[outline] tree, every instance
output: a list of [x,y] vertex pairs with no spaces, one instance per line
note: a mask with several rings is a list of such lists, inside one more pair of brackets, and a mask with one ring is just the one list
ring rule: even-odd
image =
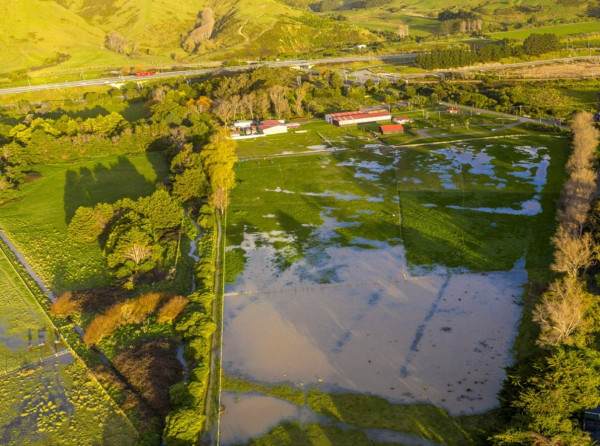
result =
[[538,373],[527,380],[526,387],[521,393],[519,400],[514,403],[515,407],[523,412],[529,421],[526,430],[548,437],[569,436],[577,426],[572,417],[576,411],[597,406],[600,402],[600,375],[597,371],[600,366],[600,358],[599,353],[590,349],[568,348],[556,348],[548,358],[538,366]]
[[234,105],[230,100],[221,98],[214,101],[212,105],[212,110],[213,114],[223,122],[223,124],[227,124],[233,117],[235,112]]
[[523,41],[523,52],[528,55],[538,56],[542,54],[560,49],[560,40],[555,34],[549,33],[540,34],[532,33]]
[[190,200],[202,198],[206,197],[209,193],[209,185],[207,181],[206,176],[201,168],[191,168],[183,171],[183,173],[175,176],[173,187],[173,196],[181,202],[184,203]]
[[122,217],[114,226],[109,236],[104,250],[107,260],[108,266],[115,269],[115,273],[118,278],[123,278],[137,272],[148,271],[156,267],[161,259],[162,250],[154,240],[149,225],[145,225],[139,216],[135,216],[131,211],[126,217]]
[[401,24],[399,25],[398,26],[396,32],[397,36],[401,38],[405,38],[408,37],[409,33],[409,25]]
[[192,52],[196,50],[200,44],[210,39],[214,29],[215,21],[213,10],[207,7],[201,11],[200,16],[196,24],[196,26],[189,34],[182,44],[183,49],[188,52]]
[[589,233],[585,234],[579,238],[573,237],[564,230],[561,226],[552,240],[556,248],[554,262],[551,266],[551,270],[564,273],[571,278],[576,278],[581,270],[587,269],[591,264],[595,256],[597,249]]
[[113,217],[114,213],[114,209],[112,205],[105,203],[99,203],[94,208],[84,207],[79,207],[76,211],[68,227],[68,232],[69,238],[80,243],[87,243],[95,241],[105,231],[107,226]]
[[212,201],[215,206],[220,212],[224,212],[228,204],[228,191],[234,187],[235,181],[233,167],[237,159],[235,152],[236,145],[235,141],[230,138],[229,131],[226,127],[220,127],[210,138],[209,143],[202,149],[201,154],[204,166],[204,169],[208,176],[212,195]]
[[106,35],[105,40],[105,45],[107,48],[120,54],[127,54],[127,47],[128,43],[126,39],[118,32],[113,30]]
[[189,300],[182,296],[174,296],[159,309],[157,315],[157,321],[160,323],[167,323],[172,324],[174,319],[176,319],[179,315],[184,309],[189,302]]
[[288,88],[280,85],[275,85],[267,90],[268,95],[273,107],[274,114],[279,119],[288,115],[289,115],[289,102],[287,96]]
[[60,297],[53,302],[50,308],[50,315],[55,316],[66,318],[72,315],[72,314],[81,310],[81,304],[75,300],[71,292],[68,291],[63,293]]
[[533,320],[540,325],[541,333],[538,339],[538,343],[544,346],[561,344],[585,346],[585,336],[594,329],[594,323],[598,316],[598,302],[591,294],[587,293],[579,280],[567,277],[562,279],[558,279],[550,285],[549,291],[544,294],[541,301],[534,309]]
[[136,204],[135,209],[147,218],[153,229],[154,234],[159,237],[167,231],[177,227],[180,223],[182,215],[182,210],[179,204],[171,197],[167,191],[163,190],[156,190],[153,194],[147,197],[143,197],[138,200]]

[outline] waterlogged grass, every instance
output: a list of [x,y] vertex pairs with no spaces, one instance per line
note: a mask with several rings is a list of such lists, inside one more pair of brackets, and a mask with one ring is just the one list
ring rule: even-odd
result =
[[102,390],[97,382],[91,379],[82,363],[66,355],[45,362],[41,365],[18,374],[14,373],[4,376],[0,381],[0,405],[4,408],[0,412],[0,442],[5,445],[77,445],[89,444],[116,445],[133,445],[138,434],[125,417]]
[[[402,218],[402,235],[409,264],[423,266],[440,264],[453,268],[465,268],[475,271],[508,270],[523,257],[528,269],[545,267],[552,254],[549,240],[554,230],[555,203],[564,177],[563,165],[568,154],[567,141],[541,137],[524,137],[517,140],[499,140],[492,142],[471,142],[459,147],[453,155],[449,155],[443,146],[414,148],[403,152],[397,173],[401,179],[398,185]],[[476,167],[459,162],[460,156],[480,158],[480,164]],[[544,147],[534,156],[517,148],[525,146]],[[537,185],[533,180],[538,174],[546,180]],[[525,209],[533,205],[531,216]],[[545,168],[546,174],[540,172]]]
[[[236,171],[238,186],[233,192],[228,219],[228,260],[232,263],[227,277],[230,283],[241,272],[251,245],[274,247],[275,265],[282,271],[301,259],[324,259],[326,247],[353,247],[363,249],[376,249],[382,242],[392,245],[403,243],[407,253],[408,266],[420,269],[441,266],[472,271],[508,270],[524,261],[527,268],[538,268],[546,266],[552,254],[549,239],[554,230],[555,203],[564,177],[563,166],[568,153],[568,142],[564,139],[525,135],[517,140],[509,138],[415,147],[384,153],[373,148],[362,151],[341,151],[323,154],[249,160],[238,164]],[[332,277],[320,277],[317,282],[328,282]]]
[[6,373],[28,364],[33,363],[55,352],[55,349],[64,348],[64,344],[54,344],[55,334],[48,318],[40,307],[6,257],[3,252],[4,246],[0,246],[0,364],[0,373]]
[[110,279],[99,244],[79,245],[67,237],[68,224],[78,206],[93,206],[100,202],[114,202],[124,197],[135,198],[153,193],[155,183],[163,179],[167,173],[167,166],[161,154],[147,153],[136,156],[110,157],[68,164],[40,166],[38,170],[42,175],[41,179],[23,186],[20,199],[0,206],[0,226],[25,256],[36,271],[49,286],[58,293],[70,289],[78,289],[108,285]]
[[[277,250],[275,262],[280,269],[288,268],[296,261],[305,257],[319,258],[326,246],[357,246],[375,248],[369,241],[385,241],[398,244],[399,229],[394,214],[397,206],[394,202],[395,191],[394,170],[392,165],[394,158],[376,153],[363,153],[339,152],[334,154],[254,160],[241,164],[236,171],[239,186],[233,191],[228,218],[227,232],[229,244],[228,258],[233,264],[228,279],[233,280],[233,273],[241,271],[240,264],[247,260],[240,248],[245,233],[255,233],[257,245],[271,245]],[[319,227],[327,220],[336,222],[331,232],[324,233]],[[320,277],[318,282],[328,282],[328,277]]]
[[[413,436],[449,445],[486,445],[486,437],[492,432],[497,421],[495,412],[468,416],[451,416],[444,409],[428,404],[394,404],[378,396],[350,393],[324,393],[314,387],[306,392],[283,385],[274,386],[269,384],[250,382],[241,378],[224,377],[222,387],[226,391],[261,393],[289,401],[299,406],[305,405],[318,415],[325,416],[322,425],[310,424],[302,428],[296,423],[283,423],[261,438],[247,443],[254,445],[269,445],[274,444],[287,445],[308,444],[357,445],[370,443],[364,429],[381,429]],[[341,423],[348,427],[342,431],[330,424]],[[321,443],[326,438],[329,442]]]
[[492,412],[478,415],[452,417],[444,409],[427,404],[413,404],[403,405],[391,403],[384,399],[376,396],[359,394],[328,394],[315,390],[310,390],[307,395],[307,405],[316,413],[358,428],[367,429],[383,429],[410,434],[423,438],[448,445],[472,445],[485,444],[486,437],[494,428],[496,415]]
[[256,392],[282,399],[289,401],[299,406],[304,405],[304,392],[299,389],[294,389],[289,385],[271,385],[262,383],[250,382],[239,378],[223,376],[221,387],[223,391],[234,391],[239,393]]
[[358,429],[345,429],[335,426],[324,426],[310,423],[304,426],[297,422],[285,423],[274,428],[266,435],[258,439],[253,439],[246,443],[250,446],[281,446],[285,445],[302,446],[327,445],[352,446],[377,445],[381,444],[392,445],[397,443],[379,443],[370,441],[367,435],[362,431]]

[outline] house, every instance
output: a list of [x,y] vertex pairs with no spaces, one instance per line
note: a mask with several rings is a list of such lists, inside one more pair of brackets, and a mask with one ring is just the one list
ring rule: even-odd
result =
[[384,135],[390,135],[394,134],[403,133],[404,129],[402,124],[393,124],[389,125],[381,125],[380,128],[380,132]]
[[265,135],[271,135],[276,134],[287,133],[288,129],[284,121],[278,120],[264,120],[266,121],[261,121],[259,127],[258,125],[259,132]]
[[391,120],[391,114],[387,111],[380,111],[358,111],[342,112],[327,114],[325,116],[325,121],[339,127],[361,124],[379,122]]
[[460,109],[457,107],[448,107],[447,112],[447,113],[454,114],[458,114],[460,113]]
[[404,124],[412,122],[412,121],[413,120],[408,117],[404,116],[400,116],[392,119],[392,123],[393,122],[397,124]]

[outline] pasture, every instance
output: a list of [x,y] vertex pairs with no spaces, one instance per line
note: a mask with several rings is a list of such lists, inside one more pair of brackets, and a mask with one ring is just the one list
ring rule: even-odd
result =
[[87,288],[108,285],[110,279],[99,243],[81,245],[71,241],[67,235],[68,224],[78,206],[92,206],[101,202],[113,202],[126,197],[134,199],[153,193],[156,182],[161,181],[167,174],[168,168],[160,153],[145,153],[137,156],[108,157],[74,163],[39,166],[40,179],[23,186],[20,199],[0,206],[0,226],[27,259],[49,288],[58,293],[68,290]]
[[55,343],[56,336],[52,324],[29,290],[19,274],[14,268],[5,254],[5,247],[2,243],[0,250],[0,373],[5,374],[43,359],[66,347],[61,342]]
[[52,357],[33,367],[3,376],[0,380],[0,404],[3,408],[0,414],[0,442],[5,445],[53,445],[96,444],[120,446],[133,445],[138,435],[134,428],[96,381],[91,378],[83,364],[68,353],[57,357]]
[[62,445],[83,444],[132,445],[137,434],[131,424],[96,381],[90,377],[84,364],[74,357],[54,330],[53,326],[22,277],[22,271],[13,266],[12,259],[3,242],[0,246],[0,351],[1,355],[0,374],[0,404],[3,408],[0,415],[0,443],[7,445]]
[[[227,283],[224,312],[223,367],[228,376],[271,386],[291,385],[292,389],[318,388],[320,401],[335,400],[334,407],[320,408],[320,403],[309,400],[309,408],[360,429],[359,436],[376,427],[449,444],[477,444],[472,438],[460,440],[455,417],[484,413],[496,406],[521,310],[516,304],[529,271],[544,270],[552,259],[549,240],[554,230],[555,203],[564,177],[563,166],[569,151],[567,140],[521,132],[522,136],[394,149],[369,142],[364,135],[340,134],[329,139],[334,147],[324,153],[299,153],[241,161],[236,169],[238,187],[234,189],[228,214],[226,263]],[[230,408],[223,417],[222,427],[232,441],[247,441],[271,430],[270,436],[287,431],[286,423],[296,419],[309,420],[306,404],[299,410],[287,405],[284,418],[275,416],[282,403],[270,396],[260,400],[228,398]],[[408,404],[427,404],[432,413],[444,413],[450,424],[440,429],[434,416],[418,423],[374,425],[359,422],[361,410],[371,414],[380,406],[403,412]],[[262,406],[263,424],[251,426],[239,414],[256,405]],[[347,392],[380,396],[379,400],[343,398]]]

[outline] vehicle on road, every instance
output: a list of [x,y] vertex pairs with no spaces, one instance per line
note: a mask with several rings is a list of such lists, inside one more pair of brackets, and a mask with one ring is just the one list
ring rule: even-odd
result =
[[135,76],[138,77],[144,77],[157,75],[155,74],[158,72],[154,71],[149,71],[145,72],[141,72],[135,73]]

